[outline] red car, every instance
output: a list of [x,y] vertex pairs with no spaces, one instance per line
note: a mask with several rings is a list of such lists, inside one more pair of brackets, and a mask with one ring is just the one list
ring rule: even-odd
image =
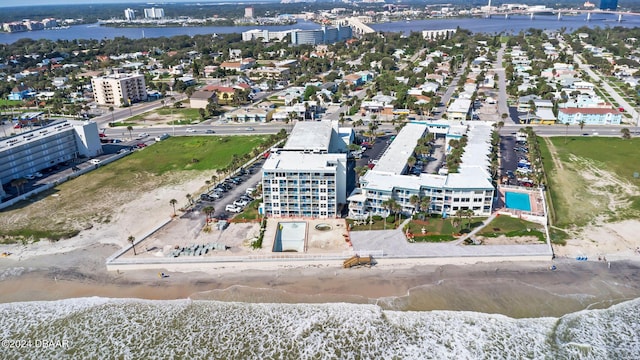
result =
[[620,107],[618,108],[619,112],[623,112],[626,110],[622,107]]
[[143,148],[147,146],[145,143],[139,143],[135,146],[138,148]]
[[106,136],[107,135],[103,133],[99,133],[99,137],[101,138],[105,138]]
[[22,124],[19,123],[15,125],[14,128],[15,129],[20,129],[22,128]]

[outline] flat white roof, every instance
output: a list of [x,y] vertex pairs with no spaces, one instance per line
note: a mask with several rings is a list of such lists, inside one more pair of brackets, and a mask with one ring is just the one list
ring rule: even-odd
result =
[[335,165],[338,161],[346,163],[346,154],[339,154],[335,153],[331,154],[305,153],[290,151],[280,151],[282,152],[271,153],[269,157],[265,162],[263,166],[263,170],[268,171],[303,171],[307,172],[318,171],[335,171],[336,167]]
[[308,122],[298,122],[294,127],[286,143],[283,148],[285,150],[295,150],[302,151],[306,150],[317,151],[328,151],[330,146],[331,136],[333,130],[331,121],[310,121]]
[[469,110],[471,105],[471,101],[470,99],[458,98],[451,104],[447,110],[447,112],[452,112],[467,113]]
[[405,125],[383,154],[374,169],[379,172],[387,172],[399,175],[405,168],[408,159],[413,153],[418,141],[425,133],[428,127],[424,124],[410,123]]
[[491,150],[491,136],[493,128],[490,124],[482,122],[468,122],[469,128],[467,135],[468,141],[461,159],[460,173],[464,173],[464,168],[476,166],[486,170],[490,168],[490,163],[489,154]]

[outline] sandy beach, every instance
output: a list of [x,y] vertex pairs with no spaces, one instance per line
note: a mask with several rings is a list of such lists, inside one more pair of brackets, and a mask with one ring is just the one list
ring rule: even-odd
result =
[[[553,316],[588,308],[603,307],[640,296],[640,278],[636,277],[640,256],[636,251],[640,244],[640,238],[632,235],[640,233],[640,222],[636,221],[588,227],[568,241],[567,246],[553,248],[558,258],[552,262],[505,262],[464,265],[458,261],[445,265],[424,265],[418,260],[382,260],[372,268],[342,269],[340,262],[329,262],[321,265],[295,264],[280,264],[269,269],[255,268],[246,263],[231,267],[205,271],[167,273],[168,277],[162,278],[153,269],[122,272],[106,272],[105,258],[127,245],[126,238],[131,234],[138,236],[168,217],[169,200],[201,186],[201,178],[181,185],[155,191],[119,209],[113,223],[95,227],[72,239],[23,245],[3,245],[0,250],[10,252],[10,256],[0,258],[0,279],[3,285],[0,302],[47,300],[93,296],[153,299],[207,299],[228,301],[310,303],[345,302],[377,304],[387,309],[410,310],[461,310],[497,313],[518,317]],[[575,261],[575,255],[589,255],[590,261]],[[556,272],[548,269],[553,263],[557,266]],[[606,256],[607,261],[597,261],[599,257]]]

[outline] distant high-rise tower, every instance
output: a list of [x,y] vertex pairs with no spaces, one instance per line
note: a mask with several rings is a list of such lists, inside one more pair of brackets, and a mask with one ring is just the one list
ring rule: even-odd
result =
[[128,8],[124,10],[124,16],[126,20],[134,20],[135,18],[135,13],[133,9],[129,8]]
[[254,16],[254,8],[251,6],[245,8],[245,12],[244,17],[247,18],[253,18]]
[[160,19],[164,17],[164,12],[163,8],[152,8],[148,9],[144,9],[145,18],[150,19]]
[[616,10],[617,8],[617,6],[618,0],[601,0],[599,9],[604,10]]

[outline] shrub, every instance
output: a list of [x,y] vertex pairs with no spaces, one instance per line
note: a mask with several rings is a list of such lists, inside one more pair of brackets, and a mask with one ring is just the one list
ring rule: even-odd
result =
[[396,218],[395,219],[395,215],[390,215],[386,217],[386,222],[390,224],[394,223]]
[[372,220],[375,221],[381,221],[383,219],[382,216],[378,215],[374,215],[373,217],[372,215]]

